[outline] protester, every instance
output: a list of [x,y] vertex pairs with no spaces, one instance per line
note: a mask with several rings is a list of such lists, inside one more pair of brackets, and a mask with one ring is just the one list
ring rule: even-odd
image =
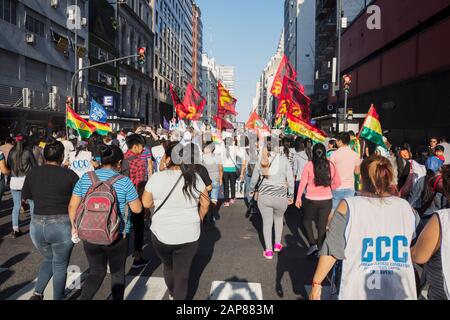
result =
[[[221,172],[221,184],[224,188],[224,193],[225,201],[224,206],[229,207],[230,203],[234,204],[236,200],[236,187],[237,175],[240,174],[239,180],[243,180],[245,172],[245,165],[238,173],[237,160],[239,149],[237,146],[236,139],[237,138],[227,137],[223,146],[222,153],[222,166],[223,170]],[[229,193],[231,188],[231,194]]]
[[30,146],[34,157],[38,166],[40,166],[44,164],[45,160],[43,154],[43,149],[39,146],[41,138],[37,135],[35,134],[30,137]]
[[440,143],[439,139],[435,136],[432,136],[429,141],[428,152],[428,157],[430,157],[434,155],[435,154],[435,150],[436,146]]
[[327,158],[330,158],[334,151],[336,151],[338,149],[337,142],[335,139],[330,139],[328,142],[327,154]]
[[[261,160],[257,163],[253,173],[250,189],[250,195],[252,196],[257,193],[258,207],[263,220],[263,230],[265,245],[265,249],[263,256],[267,259],[273,259],[273,252],[280,252],[283,248],[281,241],[283,226],[283,218],[286,211],[287,207],[293,203],[294,187],[294,179],[291,166],[288,159],[285,154],[279,154],[279,146],[272,146],[272,139],[268,136],[266,145],[263,150]],[[272,241],[272,230],[275,225],[275,245]]]
[[340,201],[355,195],[355,174],[360,174],[360,156],[349,147],[350,139],[350,133],[339,133],[337,140],[338,149],[330,157],[330,161],[334,164],[341,179],[341,183],[340,187],[333,191],[333,211],[340,202]]
[[[119,229],[120,235],[114,243],[109,246],[93,244],[83,240],[83,245],[89,266],[89,274],[83,286],[80,299],[83,300],[92,300],[99,289],[105,277],[108,264],[111,272],[111,288],[113,300],[123,300],[125,287],[125,264],[127,256],[128,240],[131,228],[130,219],[127,218],[127,206],[133,214],[140,214],[142,211],[142,204],[134,187],[131,180],[127,177],[118,175],[119,173],[124,156],[120,148],[116,146],[112,146],[100,145],[99,150],[103,167],[95,171],[95,175],[97,179],[104,182],[108,181],[113,182],[113,188],[116,192],[116,196],[120,217],[120,224]],[[72,225],[72,233],[73,237],[77,237],[77,231],[75,223],[76,212],[82,201],[82,199],[90,189],[93,183],[88,174],[85,174],[77,183],[73,191],[69,206],[69,213]],[[122,234],[126,233],[126,237]]]
[[67,162],[69,153],[75,150],[73,145],[69,140],[68,142],[66,131],[58,131],[56,135],[57,140],[61,142],[64,146],[64,159],[63,163]]
[[[313,149],[313,157],[311,161],[307,163],[303,171],[300,184],[298,190],[296,201],[296,206],[299,208],[304,207],[303,223],[305,228],[306,234],[309,244],[309,248],[307,253],[308,257],[321,249],[325,237],[328,217],[332,209],[332,200],[333,198],[332,191],[339,187],[341,183],[339,174],[334,165],[327,159],[325,146],[321,144],[316,144]],[[312,222],[315,221],[318,231],[318,237],[315,241]],[[304,203],[301,198],[306,189],[307,190]]]
[[425,167],[430,170],[432,170],[435,172],[439,170],[439,169],[445,162],[444,154],[445,150],[443,146],[439,145],[437,145],[434,149],[434,154],[428,158],[425,164]]
[[[21,193],[26,176],[31,169],[37,165],[36,161],[32,153],[28,147],[26,136],[17,136],[15,145],[11,150],[8,157],[7,164],[10,169],[11,173],[10,187],[13,200],[12,221],[12,235],[15,239],[23,234],[19,227],[19,215],[22,203],[22,195]],[[34,204],[32,200],[27,199],[30,209],[30,214],[33,215]]]
[[[122,174],[130,178],[139,196],[142,197],[145,186],[148,180],[147,163],[141,156],[145,147],[145,139],[141,136],[137,134],[132,134],[126,138],[127,147],[128,151],[124,154],[124,159],[121,166],[121,174]],[[134,248],[132,268],[141,268],[148,264],[148,260],[144,259],[143,254],[143,249],[145,225],[145,212],[143,211],[139,214],[131,215],[131,220],[134,232]]]
[[[346,199],[340,202],[333,217],[312,282],[312,289],[309,296],[310,300],[319,300],[321,296],[322,283],[335,264],[336,260],[342,260],[342,272],[339,293],[339,300],[396,300],[417,299],[415,276],[410,251],[410,247],[419,218],[405,200],[392,196],[390,185],[393,173],[391,163],[385,158],[375,155],[363,161],[361,168],[363,195]],[[392,251],[381,250],[381,246],[386,249],[386,245],[397,248]]]
[[217,158],[214,154],[215,149],[215,145],[213,142],[209,142],[204,145],[202,161],[203,166],[207,169],[210,178],[212,182],[212,189],[210,193],[210,198],[211,202],[208,220],[213,223],[218,210],[218,204],[220,189],[220,175],[221,165]]
[[14,146],[15,142],[13,138],[9,136],[5,138],[5,142],[4,144],[0,146],[0,151],[3,152],[5,159],[5,161],[7,161],[9,153]]
[[398,185],[399,193],[402,198],[407,199],[409,196],[416,182],[422,177],[426,175],[426,170],[425,166],[421,165],[412,159],[412,154],[410,145],[408,143],[404,143],[400,149],[397,157],[398,171]]
[[35,206],[30,225],[30,235],[33,243],[44,259],[39,270],[34,293],[29,300],[44,300],[44,291],[49,281],[53,276],[53,300],[63,300],[65,291],[68,264],[74,243],[71,239],[71,225],[68,213],[68,206],[73,189],[78,180],[78,176],[71,170],[61,167],[64,157],[64,145],[58,141],[53,141],[46,144],[44,151],[45,163],[41,166],[33,167],[26,177],[22,191],[22,199],[29,199],[34,201]]
[[446,136],[442,136],[440,140],[441,141],[439,145],[443,147],[444,147],[444,156],[445,160],[444,165],[446,165],[450,164],[450,143],[447,142],[447,138]]
[[76,151],[72,151],[69,153],[68,162],[66,163],[67,167],[75,172],[80,178],[86,173],[94,170],[98,165],[93,157],[92,153],[88,149],[88,143],[84,141],[80,141],[76,147]]
[[[435,212],[432,216],[419,237],[411,252],[413,262],[419,264],[424,265],[423,271],[426,281],[429,285],[427,298],[430,300],[450,300],[450,294],[449,290],[450,286],[449,252],[450,244],[450,228],[449,224],[450,220],[450,209],[444,209]],[[450,200],[450,166],[445,166],[442,171],[443,185],[443,192],[446,198]]]
[[122,128],[117,135],[117,139],[119,143],[119,146],[124,154],[126,153],[128,149],[127,150],[126,142],[127,132],[126,130]]
[[143,197],[143,203],[146,208],[156,208],[152,216],[151,235],[153,247],[161,260],[163,264],[164,278],[171,297],[176,300],[185,300],[188,292],[188,284],[191,266],[199,245],[200,231],[200,225],[208,211],[209,205],[208,193],[200,176],[196,174],[192,164],[178,161],[183,158],[183,148],[180,154],[176,154],[177,143],[172,142],[167,147],[163,161],[165,164],[166,170],[154,174],[147,183]]
[[298,187],[299,187],[304,168],[309,161],[311,160],[308,156],[305,150],[309,142],[306,142],[302,137],[297,137],[294,144],[296,153],[294,154],[293,161],[293,171],[295,183],[294,199],[297,199]]

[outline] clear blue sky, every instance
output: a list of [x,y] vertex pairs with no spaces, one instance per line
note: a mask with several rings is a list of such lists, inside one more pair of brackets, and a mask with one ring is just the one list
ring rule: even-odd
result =
[[203,43],[204,49],[211,57],[215,58],[217,63],[223,65],[231,65],[235,67],[235,95],[238,100],[237,109],[239,114],[238,121],[247,121],[251,109],[252,99],[255,94],[256,82],[271,57],[275,54],[283,26],[284,1],[280,0],[195,0],[202,12],[203,32]]

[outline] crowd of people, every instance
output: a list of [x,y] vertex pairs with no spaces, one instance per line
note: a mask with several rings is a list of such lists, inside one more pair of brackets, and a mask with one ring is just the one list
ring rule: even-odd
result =
[[[307,256],[319,259],[312,283],[310,299],[320,299],[322,286],[330,271],[339,270],[339,299],[417,299],[425,285],[429,286],[428,299],[448,299],[450,284],[450,209],[450,144],[443,138],[431,137],[428,149],[414,154],[408,142],[396,147],[384,138],[386,148],[358,139],[353,132],[344,132],[322,144],[300,137],[275,135],[275,131],[251,135],[244,131],[216,131],[208,125],[197,131],[192,127],[169,130],[142,125],[131,131],[123,130],[103,136],[94,133],[89,139],[80,139],[63,131],[54,133],[51,137],[17,135],[6,138],[0,149],[0,198],[8,185],[13,199],[12,222],[12,237],[22,236],[19,226],[19,213],[28,205],[31,214],[30,237],[43,259],[32,300],[42,300],[45,287],[53,275],[54,299],[63,299],[67,268],[74,245],[82,240],[89,267],[89,274],[82,288],[81,299],[93,299],[109,270],[111,274],[111,291],[113,300],[123,300],[125,287],[125,268],[129,235],[134,234],[133,268],[141,268],[149,262],[143,255],[145,220],[151,220],[151,244],[163,263],[164,277],[171,299],[185,300],[188,292],[189,271],[199,246],[202,221],[214,223],[221,205],[228,207],[236,205],[237,191],[243,187],[248,217],[253,214],[262,215],[264,243],[262,259],[274,259],[274,254],[284,251],[282,238],[285,212],[290,208],[297,211],[303,225],[308,243]],[[109,228],[100,235],[94,225],[103,222]],[[92,219],[92,214],[105,213],[105,219]],[[420,278],[414,265],[424,266]],[[375,281],[375,290],[370,284]]]

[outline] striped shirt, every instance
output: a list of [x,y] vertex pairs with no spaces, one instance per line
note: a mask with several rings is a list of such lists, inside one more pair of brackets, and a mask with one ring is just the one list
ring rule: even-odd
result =
[[[114,183],[113,188],[115,189],[119,206],[119,210],[121,218],[121,223],[119,231],[123,233],[123,223],[124,219],[125,207],[128,203],[138,199],[138,195],[136,189],[129,178],[126,177]],[[92,184],[88,174],[84,174],[74,187],[73,194],[80,197],[84,197],[87,192]],[[119,173],[114,170],[110,169],[100,169],[98,170],[94,170],[99,180],[105,181]],[[128,235],[131,229],[131,223],[130,218],[131,212],[129,212],[125,230]]]

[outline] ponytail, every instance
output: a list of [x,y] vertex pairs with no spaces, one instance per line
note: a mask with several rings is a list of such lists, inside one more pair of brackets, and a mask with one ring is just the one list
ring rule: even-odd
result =
[[392,165],[388,159],[377,155],[373,155],[362,162],[361,166],[361,175],[363,183],[363,191],[367,192],[372,193],[378,196],[381,196],[385,194],[392,194],[391,184],[394,176],[393,171]]

